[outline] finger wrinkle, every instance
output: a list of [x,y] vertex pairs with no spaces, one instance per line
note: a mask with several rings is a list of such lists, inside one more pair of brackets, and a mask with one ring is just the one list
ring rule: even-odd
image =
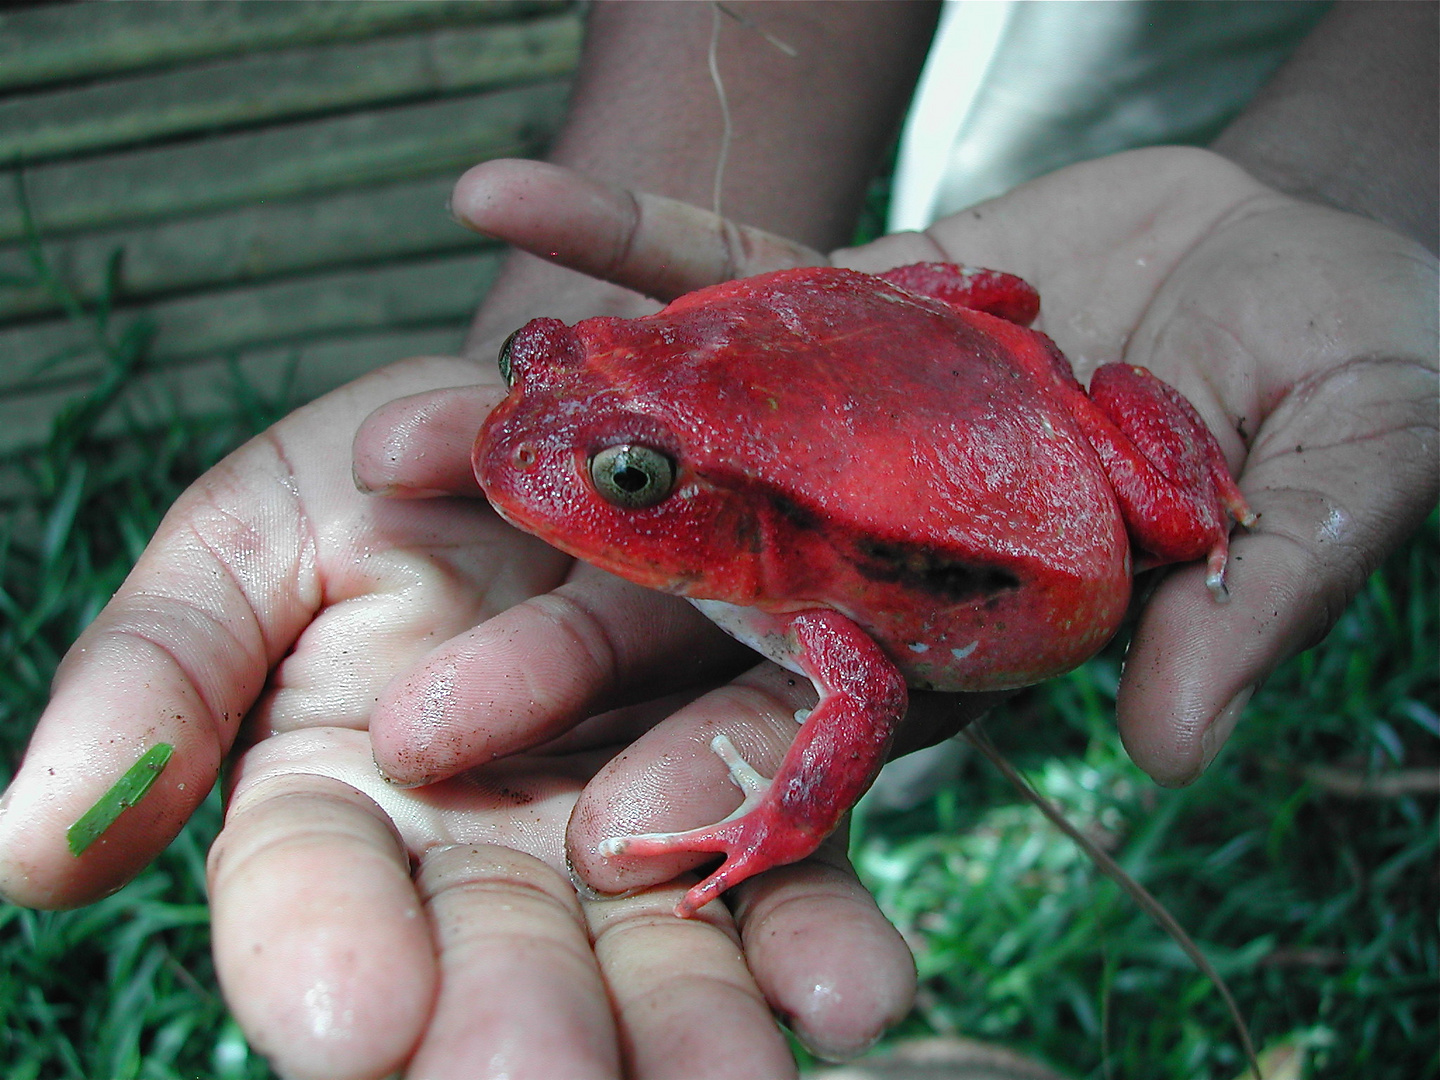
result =
[[643,205],[634,192],[627,188],[614,190],[621,197],[615,207],[623,216],[623,227],[619,235],[620,243],[600,273],[595,276],[606,279],[629,278],[626,272],[632,258],[636,239],[640,235],[645,214]]
[[[1431,357],[1404,356],[1386,353],[1354,356],[1289,384],[1276,387],[1269,401],[1262,403],[1267,415],[1264,427],[1285,429],[1297,421],[1282,421],[1289,412],[1297,413],[1299,422],[1313,417],[1333,424],[1334,413],[1341,412],[1351,415],[1374,413],[1386,418],[1398,407],[1408,413],[1413,411],[1418,418],[1401,426],[1434,426],[1435,364]],[[1327,399],[1330,410],[1317,416],[1316,399]],[[1422,396],[1406,392],[1411,383],[1430,391]]]
[[[245,792],[243,800],[232,806],[222,833],[209,854],[212,878],[222,872],[233,873],[257,859],[265,859],[296,848],[318,847],[333,851],[336,840],[373,852],[408,875],[409,854],[391,819],[366,794],[334,778],[288,774],[255,784]],[[297,782],[306,785],[302,790],[293,790]]]
[[644,940],[637,945],[628,946],[637,952],[652,949],[657,938],[680,938],[686,942],[686,949],[723,939],[726,947],[741,950],[740,935],[729,919],[704,917],[680,920],[667,908],[662,911],[655,910],[653,898],[647,897],[645,902],[633,904],[631,911],[598,911],[602,906],[627,904],[626,900],[602,902],[586,906],[595,946],[624,950],[630,938],[640,934]]
[[557,591],[530,598],[525,604],[538,611],[569,637],[582,650],[584,663],[588,666],[589,671],[571,672],[571,678],[579,685],[593,686],[598,688],[589,695],[592,699],[604,698],[617,684],[621,676],[618,646],[604,623],[591,608],[572,596]]
[[[622,998],[624,1013],[632,1015],[643,1010],[652,1014],[686,1013],[686,1001],[702,1000],[708,1013],[732,1012],[734,1008],[723,1003],[726,998],[737,999],[745,1005],[759,1004],[769,1013],[769,1008],[745,971],[741,956],[732,977],[725,977],[709,972],[695,970],[693,966],[681,966],[683,970],[666,967],[667,974],[654,980],[648,989],[637,992],[625,992],[611,983],[612,991]],[[626,984],[632,987],[636,984],[627,977]]]
[[801,913],[790,925],[802,927],[817,920],[815,910],[817,903],[828,907],[823,918],[827,924],[839,919],[848,918],[851,911],[868,921],[881,916],[867,893],[863,898],[852,891],[861,887],[855,878],[832,871],[817,879],[791,883],[786,887],[777,888],[762,899],[753,900],[746,911],[736,911],[743,938],[758,933],[780,933],[773,925],[785,919],[792,909]]
[[[263,677],[255,679],[253,690],[242,690],[243,701],[237,701],[233,710],[218,707],[212,697],[224,696],[223,691],[211,691],[205,684],[206,680],[201,679],[187,669],[175,647],[158,636],[153,636],[137,627],[107,628],[101,633],[106,637],[122,638],[146,644],[166,658],[179,674],[185,685],[195,692],[206,714],[198,719],[204,720],[214,740],[212,748],[217,762],[228,747],[231,735],[263,683]],[[203,609],[196,608],[197,612],[204,614]]]
[[549,906],[562,909],[572,921],[578,921],[581,911],[573,893],[544,862],[525,853],[494,845],[448,845],[425,852],[416,884],[427,903],[447,893],[509,892],[515,895],[541,900]]
[[[1387,446],[1383,454],[1397,471],[1421,473],[1429,471],[1430,462],[1426,460],[1425,446],[1432,441],[1438,429],[1436,424],[1417,420],[1412,422],[1400,422],[1337,438],[1317,440],[1304,433],[1300,442],[1296,442],[1297,434],[1292,430],[1270,433],[1266,441],[1272,443],[1266,461],[1334,450],[1353,449],[1410,437],[1421,444],[1421,453],[1417,455],[1398,453]],[[1397,482],[1391,482],[1390,487],[1404,486]]]
[[270,448],[283,469],[281,485],[289,496],[300,542],[294,559],[295,569],[293,576],[299,594],[310,597],[305,606],[307,617],[326,605],[327,599],[324,593],[324,582],[318,576],[319,551],[320,545],[313,518],[305,511],[303,502],[300,498],[297,473],[282,442],[272,429],[268,429],[260,436]]
[[[227,547],[206,534],[203,527],[219,520],[229,527],[221,529],[227,538],[247,537],[247,542],[233,546],[240,551],[274,551],[274,537],[221,502],[212,492],[207,491],[200,506],[210,517],[196,515],[185,523],[185,531],[199,549],[208,555],[215,568],[227,578],[236,595],[244,600],[250,615],[254,618],[269,661],[276,661],[289,647],[293,626],[277,627],[276,640],[272,640],[270,629],[258,613],[264,605],[258,604]],[[284,575],[266,574],[271,581],[293,581],[301,609],[295,620],[296,627],[308,621],[324,604],[323,588],[317,581],[318,546],[312,521],[300,506],[294,476],[274,436],[267,432],[264,437],[287,471],[279,484],[291,497],[291,514],[297,529],[297,547],[291,560],[292,573]]]
[[[130,598],[154,601],[159,610],[148,613],[163,615],[167,626],[172,622],[165,608],[172,607],[190,612],[230,643],[256,667],[269,669],[269,656],[255,611],[248,607],[244,614],[250,618],[241,620],[256,630],[254,643],[246,643],[241,634],[230,628],[233,621],[211,607],[181,595],[150,590],[140,590],[132,594]],[[132,624],[122,623],[127,628],[111,632],[125,633],[145,640],[169,653],[188,680],[194,683],[190,673],[170,646],[142,631],[137,621]]]

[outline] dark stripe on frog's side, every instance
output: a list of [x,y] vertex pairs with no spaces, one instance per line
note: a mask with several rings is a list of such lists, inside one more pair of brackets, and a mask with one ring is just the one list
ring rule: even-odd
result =
[[879,582],[899,584],[943,598],[953,603],[971,601],[983,597],[989,597],[1018,588],[1021,582],[1013,573],[1000,567],[965,563],[954,559],[935,549],[923,546],[877,541],[862,541],[856,545],[855,568],[866,578]]
[[763,493],[778,517],[796,529],[803,530],[814,530],[822,524],[823,520],[822,516],[810,508],[800,504],[782,493],[773,489],[766,489]]
[[[851,561],[856,571],[868,580],[900,586],[934,595],[949,603],[970,603],[982,599],[986,608],[992,607],[1002,594],[1020,587],[1020,579],[1001,567],[961,562],[929,546],[881,541],[856,541]],[[761,489],[755,493],[763,496],[777,518],[799,532],[816,532],[824,529],[826,521],[824,514],[773,489]]]

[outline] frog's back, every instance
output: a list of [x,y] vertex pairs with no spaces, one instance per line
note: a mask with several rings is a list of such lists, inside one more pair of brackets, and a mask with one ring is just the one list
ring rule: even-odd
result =
[[647,320],[580,323],[587,352],[635,409],[678,433],[684,467],[708,495],[731,501],[744,574],[689,569],[676,577],[675,591],[776,611],[824,603],[855,618],[883,644],[915,685],[973,689],[1023,685],[1074,665],[1112,634],[1128,600],[1128,547],[1112,493],[1090,446],[1052,389],[1069,371],[1044,335],[981,313],[961,311],[857,273],[814,267],[735,282],[689,295]]

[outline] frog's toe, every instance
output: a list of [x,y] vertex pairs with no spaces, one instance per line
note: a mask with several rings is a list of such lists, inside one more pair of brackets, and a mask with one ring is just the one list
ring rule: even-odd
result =
[[716,830],[747,815],[761,804],[772,782],[758,773],[741,755],[728,736],[718,733],[711,742],[711,749],[727,766],[730,778],[744,794],[741,804],[722,820],[712,825],[683,831],[646,833],[612,837],[600,842],[596,849],[606,858],[624,855],[653,855],[680,852],[718,852],[727,850],[723,839],[717,838]]
[[1207,562],[1206,585],[1216,603],[1228,603],[1230,596],[1225,577],[1225,570],[1228,559],[1228,553],[1222,548],[1217,548],[1210,553]]
[[757,807],[762,801],[771,784],[770,780],[760,775],[740,754],[728,736],[718,733],[711,742],[711,749],[728,767],[730,779],[745,793],[741,804],[725,818],[711,826],[676,832],[661,832],[612,837],[601,842],[596,848],[602,856],[611,857],[626,854],[663,854],[681,851],[713,852],[726,849],[699,845],[710,842],[710,834],[718,827],[741,818]]
[[744,760],[728,737],[722,734],[712,739],[711,748],[727,765],[732,780],[745,794],[740,806],[720,822],[690,830],[625,835],[607,838],[597,846],[603,858],[663,855],[683,852],[725,855],[724,862],[684,896],[675,909],[678,916],[689,917],[726,890],[767,869],[801,859],[812,852],[822,838],[789,819],[770,794],[773,785]]

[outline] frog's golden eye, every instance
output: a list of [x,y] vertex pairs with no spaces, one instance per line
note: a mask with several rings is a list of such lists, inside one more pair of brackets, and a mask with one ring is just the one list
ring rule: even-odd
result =
[[510,355],[512,344],[520,331],[517,329],[508,336],[502,344],[498,356],[498,368],[508,388],[513,386],[513,372]]
[[630,509],[641,509],[657,505],[671,493],[675,480],[675,465],[673,460],[663,452],[642,444],[621,444],[604,448],[593,454],[589,461],[589,473],[596,490],[611,504]]

